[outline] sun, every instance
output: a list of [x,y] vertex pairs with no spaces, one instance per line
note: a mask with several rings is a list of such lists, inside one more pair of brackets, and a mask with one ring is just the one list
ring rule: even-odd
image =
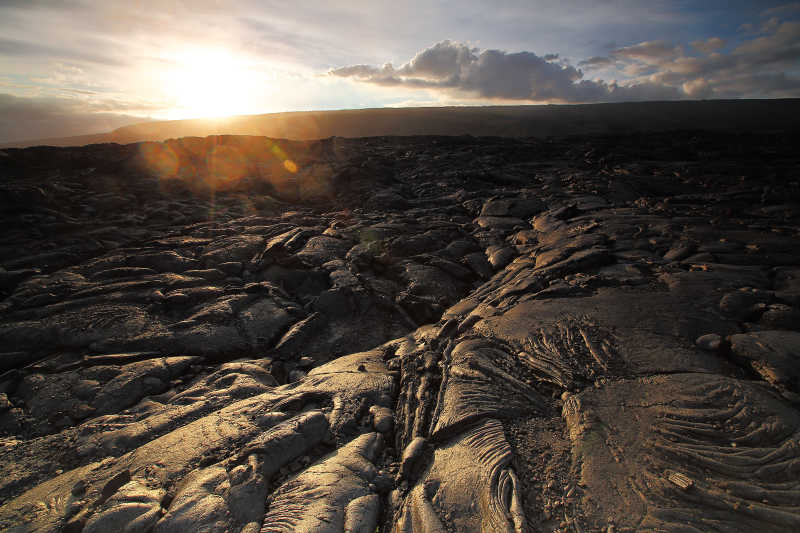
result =
[[170,69],[166,88],[171,100],[176,103],[172,114],[177,118],[202,118],[221,117],[249,113],[251,86],[254,82],[252,74],[246,64],[234,55],[224,50],[208,49],[185,50],[170,59],[175,68]]

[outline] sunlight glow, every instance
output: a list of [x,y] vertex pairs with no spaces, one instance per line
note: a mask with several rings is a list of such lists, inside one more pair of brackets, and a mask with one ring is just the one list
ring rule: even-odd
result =
[[176,102],[171,118],[195,118],[220,117],[251,113],[254,107],[253,99],[255,78],[247,65],[229,52],[217,49],[188,49],[169,59],[177,65],[169,72],[165,89],[170,98]]

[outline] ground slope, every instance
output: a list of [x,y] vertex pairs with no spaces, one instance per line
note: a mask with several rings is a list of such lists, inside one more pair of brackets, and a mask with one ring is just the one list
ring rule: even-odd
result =
[[772,132],[797,128],[795,117],[800,113],[800,99],[772,99],[768,100],[733,100],[634,102],[598,104],[399,108],[388,108],[291,112],[204,119],[190,119],[166,121],[151,121],[122,127],[110,132],[72,137],[31,140],[0,144],[0,148],[46,145],[55,146],[77,146],[100,143],[130,143],[146,141],[161,141],[189,136],[227,135],[253,135],[298,140],[314,140],[334,136],[351,138],[390,135],[462,135],[516,137],[559,137],[574,135],[666,131],[689,128],[731,133],[743,131]]

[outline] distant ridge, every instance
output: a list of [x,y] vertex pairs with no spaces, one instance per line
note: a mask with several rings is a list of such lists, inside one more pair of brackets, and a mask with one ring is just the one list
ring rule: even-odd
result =
[[146,122],[123,127],[108,133],[13,142],[0,144],[0,148],[24,147],[40,145],[73,146],[101,143],[125,144],[144,141],[160,141],[171,138],[225,134],[238,135],[258,135],[284,139],[307,140],[336,136],[349,137],[426,135],[458,135],[524,137],[561,137],[570,135],[697,129],[720,131],[786,131],[798,129],[796,117],[800,116],[800,99],[774,99],[770,100],[725,100],[616,103],[602,104],[416,108],[390,108],[276,113],[211,119],[194,119]]

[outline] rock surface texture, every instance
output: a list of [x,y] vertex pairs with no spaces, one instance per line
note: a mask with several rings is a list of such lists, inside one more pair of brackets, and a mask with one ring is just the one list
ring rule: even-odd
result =
[[254,137],[188,138],[157,143],[0,151],[0,299],[0,530],[11,531],[438,533],[452,532],[799,531],[800,523],[800,161],[797,135],[674,133],[543,140],[458,137],[390,137],[293,142]]

